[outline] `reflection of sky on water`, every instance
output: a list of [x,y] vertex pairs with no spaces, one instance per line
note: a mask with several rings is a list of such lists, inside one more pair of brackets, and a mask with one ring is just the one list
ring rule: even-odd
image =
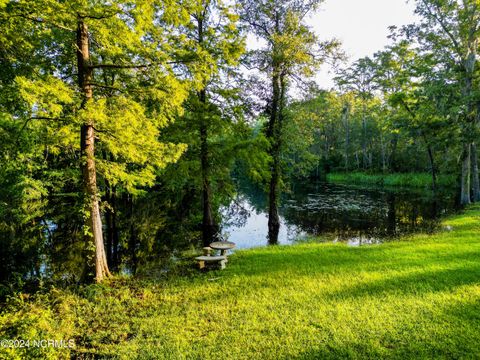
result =
[[[280,210],[281,227],[279,233],[279,244],[291,244],[298,239],[303,239],[309,236],[320,236],[324,241],[343,242],[351,246],[357,246],[380,243],[386,239],[408,233],[424,231],[429,232],[436,228],[439,217],[454,208],[451,190],[440,196],[434,197],[426,191],[420,192],[403,189],[363,188],[353,186],[322,183],[313,186],[297,187],[289,194],[284,196]],[[238,248],[247,248],[267,245],[268,223],[267,209],[263,197],[247,192],[239,193],[236,200],[227,207],[220,210],[224,219],[222,232],[228,240],[236,243]]]
[[[222,229],[222,233],[228,241],[232,241],[236,244],[236,248],[247,248],[263,246],[267,243],[268,225],[268,217],[266,213],[256,211],[250,203],[246,200],[241,200],[237,206],[239,205],[247,211],[241,215],[243,219],[237,219],[238,223],[232,222],[227,223]],[[294,225],[286,225],[283,217],[281,217],[281,225],[279,233],[279,245],[290,244],[296,239],[305,235]],[[226,214],[229,209],[223,209],[222,214]]]

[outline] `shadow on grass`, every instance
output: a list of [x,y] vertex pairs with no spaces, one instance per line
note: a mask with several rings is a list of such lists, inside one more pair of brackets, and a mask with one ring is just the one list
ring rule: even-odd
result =
[[360,339],[356,342],[340,340],[332,341],[309,348],[295,356],[288,356],[283,359],[307,360],[314,359],[476,359],[480,358],[479,346],[480,340],[480,293],[470,301],[459,301],[451,305],[445,304],[445,308],[439,309],[437,316],[432,320],[437,323],[432,325],[431,320],[418,319],[417,330],[398,337],[393,337],[386,335],[378,335],[373,338]]
[[393,345],[389,348],[364,345],[357,343],[330,344],[324,348],[308,350],[296,356],[289,356],[284,358],[284,360],[299,360],[358,359],[400,359],[398,360],[410,359],[478,359],[478,353],[475,347],[470,344],[459,344],[458,347],[448,347],[447,345],[437,344],[433,347],[423,343],[416,342],[411,344],[407,343],[400,344],[397,346]]
[[462,286],[468,285],[477,284],[480,278],[480,264],[470,264],[470,265],[441,270],[420,271],[405,275],[399,274],[393,274],[389,278],[378,281],[371,281],[352,286],[343,290],[335,292],[330,295],[333,298],[381,297],[383,295],[389,294],[404,295],[409,294],[420,295],[432,292],[440,292],[452,290]]

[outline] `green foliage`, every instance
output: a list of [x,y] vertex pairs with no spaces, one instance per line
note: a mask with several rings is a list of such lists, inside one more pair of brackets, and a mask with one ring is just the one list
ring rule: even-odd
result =
[[[354,184],[367,184],[387,186],[425,188],[432,188],[432,178],[430,174],[422,173],[392,174],[370,174],[358,172],[354,172],[352,173],[331,173],[327,174],[327,180],[331,182],[336,182]],[[451,187],[456,185],[456,178],[453,176],[441,175],[437,181],[438,186]]]
[[236,6],[221,0],[194,0],[186,8],[190,20],[181,27],[183,42],[180,56],[189,60],[188,67],[188,74],[198,90],[204,89],[208,86],[214,88],[218,87],[222,91],[227,91],[228,87],[218,86],[219,76],[234,73],[234,67],[238,65],[240,57],[245,52],[245,38],[238,25],[239,17]]
[[[181,112],[181,105],[187,93],[188,84],[178,79],[171,64],[176,52],[175,46],[159,47],[155,44],[172,38],[176,22],[186,21],[186,16],[173,19],[172,14],[177,14],[178,5],[164,2],[136,2],[134,7],[129,2],[95,3],[80,1],[64,3],[46,1],[38,2],[25,1],[18,3],[8,3],[8,13],[16,16],[22,21],[10,24],[20,29],[31,25],[35,30],[35,34],[23,34],[22,41],[34,49],[32,65],[38,63],[36,71],[28,76],[18,76],[15,80],[26,109],[19,117],[25,122],[24,131],[37,132],[38,142],[48,142],[50,154],[57,156],[66,151],[78,153],[80,124],[93,120],[99,135],[98,157],[100,158],[99,171],[103,178],[115,185],[120,183],[128,192],[136,192],[138,188],[153,184],[157,170],[177,160],[186,146],[158,142],[160,128],[165,127],[172,117]],[[72,79],[71,65],[75,58],[75,30],[79,19],[88,23],[92,41],[90,54],[92,65],[101,65],[94,73],[95,100],[79,111],[82,95]],[[132,89],[140,86],[144,87],[141,93]],[[45,59],[54,59],[46,66]],[[12,57],[13,62],[24,59]],[[156,103],[151,108],[148,103]]]
[[[35,211],[29,217],[25,210],[28,199],[44,204],[58,194],[85,192],[85,187],[80,184],[82,156],[80,145],[80,129],[85,124],[92,124],[96,133],[96,160],[99,190],[103,193],[108,187],[116,187],[120,194],[129,193],[138,195],[147,188],[155,185],[159,174],[167,165],[176,162],[187,147],[182,142],[160,141],[161,131],[183,112],[182,105],[194,83],[185,79],[185,64],[190,61],[180,54],[187,43],[178,31],[189,19],[186,4],[160,1],[131,1],[94,2],[81,0],[68,2],[28,1],[9,1],[0,13],[0,22],[5,30],[0,36],[2,69],[0,73],[0,132],[9,139],[0,145],[1,160],[5,160],[5,166],[0,173],[0,186],[6,190],[0,194],[2,219],[21,218],[16,224],[31,229],[35,236],[23,228],[8,225],[2,246],[14,262],[22,263],[22,232],[32,237],[25,249],[35,242],[38,254],[65,224],[54,223],[55,229],[47,238],[47,222],[54,217]],[[81,74],[77,61],[77,26],[81,23],[87,25],[89,41],[89,66],[92,70],[92,76],[87,85],[92,88],[94,98],[86,103]],[[22,275],[38,276],[39,260],[34,253],[27,269],[21,269]],[[85,226],[82,231],[69,234],[66,239],[76,239],[89,231]],[[84,210],[76,204],[74,213],[82,215]],[[13,200],[11,212],[2,205]],[[76,243],[70,247],[79,250]]]

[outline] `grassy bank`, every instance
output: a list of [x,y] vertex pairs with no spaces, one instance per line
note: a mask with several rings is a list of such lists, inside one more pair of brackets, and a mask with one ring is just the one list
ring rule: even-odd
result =
[[75,352],[63,349],[46,348],[0,349],[0,358],[30,359],[67,358],[73,354],[82,358],[159,359],[301,359],[396,358],[400,359],[439,358],[474,358],[480,356],[480,206],[444,221],[452,230],[433,235],[419,235],[402,241],[375,246],[353,248],[338,244],[304,244],[287,247],[272,247],[238,252],[233,255],[226,270],[201,273],[194,271],[188,276],[153,280],[115,279],[107,284],[88,286],[73,290],[51,290],[42,295],[33,296],[19,295],[11,299],[0,315],[0,338],[19,339],[75,339]]
[[[327,181],[331,182],[361,184],[369,184],[390,186],[413,187],[419,188],[432,186],[432,179],[431,174],[426,173],[386,174],[370,174],[359,172],[355,172],[353,173],[333,173],[327,174]],[[440,175],[437,180],[437,186],[455,186],[455,177],[447,175]]]

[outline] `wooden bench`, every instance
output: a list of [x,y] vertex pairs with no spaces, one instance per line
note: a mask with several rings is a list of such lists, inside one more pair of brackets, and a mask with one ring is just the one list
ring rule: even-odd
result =
[[202,255],[204,256],[199,256],[195,258],[198,261],[199,269],[201,269],[205,268],[206,264],[218,264],[220,265],[220,269],[225,269],[226,260],[226,256],[216,256]]

